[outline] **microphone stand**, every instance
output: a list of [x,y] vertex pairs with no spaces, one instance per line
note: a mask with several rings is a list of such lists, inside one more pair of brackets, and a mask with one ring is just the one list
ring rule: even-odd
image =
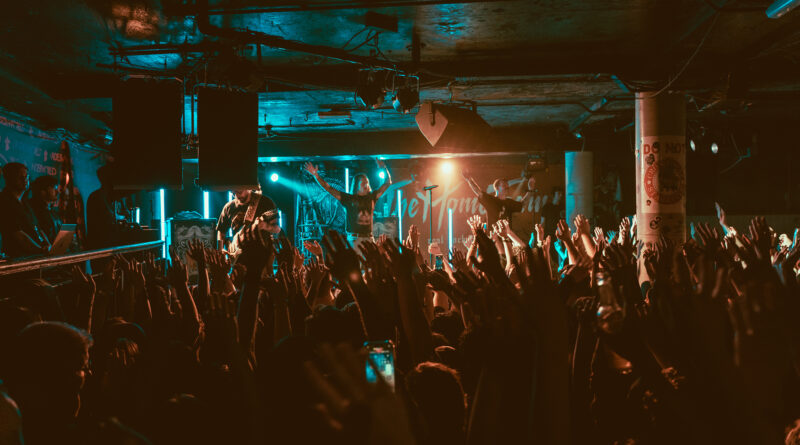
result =
[[[438,185],[432,185],[424,188],[423,190],[428,192],[429,198],[429,250],[432,243],[433,224],[432,203],[432,190],[438,187]],[[429,261],[431,269],[433,269],[435,265],[433,259],[433,254],[429,252]]]

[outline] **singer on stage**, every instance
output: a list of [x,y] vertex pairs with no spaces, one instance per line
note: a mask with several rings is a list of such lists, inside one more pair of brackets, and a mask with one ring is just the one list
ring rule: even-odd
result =
[[357,251],[364,240],[374,240],[372,235],[373,223],[373,215],[376,202],[386,191],[392,183],[391,175],[383,162],[378,159],[377,163],[379,168],[386,171],[386,180],[375,192],[371,189],[368,177],[364,174],[358,174],[353,177],[354,184],[353,189],[355,194],[346,193],[334,188],[319,175],[318,168],[309,162],[305,164],[305,168],[315,179],[322,188],[341,203],[346,211],[346,230],[348,239]]

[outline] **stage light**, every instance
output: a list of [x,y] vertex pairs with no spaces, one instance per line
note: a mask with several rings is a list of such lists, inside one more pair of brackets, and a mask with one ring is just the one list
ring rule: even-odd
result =
[[344,178],[345,193],[350,193],[349,188],[349,168],[345,168],[345,180]]
[[203,218],[205,219],[209,219],[210,217],[210,199],[209,192],[204,190],[203,195]]
[[159,198],[160,220],[160,226],[162,246],[162,258],[167,258],[166,233],[165,208],[165,189],[159,189]]
[[713,142],[710,147],[711,151],[713,154],[717,154],[719,149],[718,144],[715,142]]
[[394,109],[399,112],[405,114],[409,113],[419,102],[419,91],[411,87],[405,87],[398,90],[392,100],[392,104]]
[[384,88],[385,78],[385,72],[370,70],[361,70],[359,74],[359,81],[355,92],[357,105],[366,109],[374,109],[380,107],[384,101],[385,92]]
[[[234,199],[234,193],[230,191],[228,191],[228,202],[233,201]],[[229,228],[228,233],[228,237],[231,238],[232,238],[233,234],[232,232],[232,228]]]
[[140,224],[140,213],[141,215],[140,209],[141,208],[137,207],[135,209],[135,220],[137,224]]
[[690,139],[689,142],[690,147],[692,152],[696,151],[696,142],[695,144],[694,140]]
[[276,182],[279,180],[279,176],[278,173],[272,173],[270,176],[270,181],[272,182]]
[[378,175],[380,179],[384,179],[385,177],[385,173],[382,169],[378,174]]
[[441,172],[448,175],[452,173],[454,169],[454,164],[450,161],[444,161],[440,164],[440,168]]
[[[448,253],[453,251],[453,209],[448,207]],[[447,261],[447,256],[446,254],[444,260]]]
[[800,5],[800,0],[776,0],[767,8],[766,13],[767,17],[772,19],[776,19],[781,17],[799,5]]
[[269,158],[270,162],[277,162],[278,158],[276,157],[271,157]]
[[398,238],[402,240],[403,239],[402,214],[402,190],[398,188],[397,193],[397,204],[398,226]]

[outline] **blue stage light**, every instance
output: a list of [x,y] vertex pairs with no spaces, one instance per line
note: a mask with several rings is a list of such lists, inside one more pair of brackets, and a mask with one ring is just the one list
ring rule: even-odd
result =
[[273,182],[277,182],[279,179],[279,177],[278,173],[272,173],[270,176],[270,180]]

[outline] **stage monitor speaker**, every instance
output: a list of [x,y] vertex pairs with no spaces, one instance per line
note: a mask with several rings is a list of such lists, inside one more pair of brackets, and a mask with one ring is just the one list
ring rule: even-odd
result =
[[229,91],[217,88],[201,87],[198,93],[198,104],[199,174],[198,183],[202,188],[212,190],[229,190],[245,188],[258,188],[258,95],[254,93]]
[[182,187],[181,143],[182,134],[183,87],[180,81],[170,79],[138,78],[131,78],[120,83],[116,89],[112,101],[113,136],[112,153],[114,157],[113,180],[114,188],[120,190],[149,190],[161,188],[178,189]]
[[416,121],[420,130],[435,150],[440,151],[446,150],[450,152],[479,151],[488,150],[491,142],[491,128],[474,110],[429,102],[425,102],[420,105],[419,111],[416,116]]

